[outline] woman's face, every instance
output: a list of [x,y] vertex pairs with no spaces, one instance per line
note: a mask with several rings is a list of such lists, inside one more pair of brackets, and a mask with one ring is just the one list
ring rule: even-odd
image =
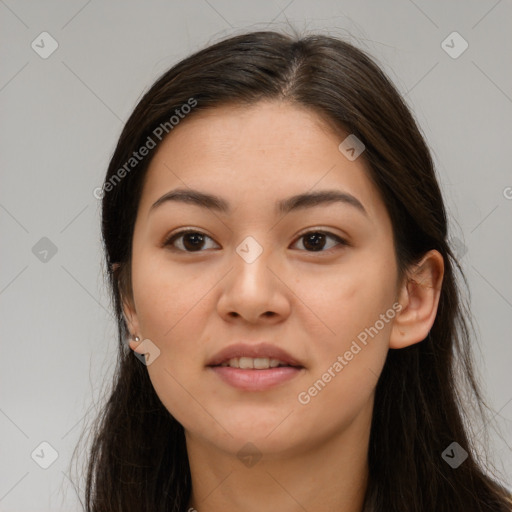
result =
[[[124,309],[132,332],[145,340],[146,349],[154,356],[146,367],[157,394],[170,413],[184,426],[188,439],[195,439],[234,455],[249,441],[262,453],[284,454],[306,450],[357,424],[366,433],[370,424],[374,390],[388,351],[393,318],[397,308],[397,275],[391,223],[383,202],[365,172],[364,152],[358,159],[338,148],[345,136],[334,135],[314,112],[281,102],[262,102],[250,107],[222,107],[196,114],[176,127],[157,150],[148,170],[134,228],[132,269],[133,303]],[[219,352],[239,342],[252,346],[264,343],[286,351],[303,368],[263,369],[212,368],[208,365]],[[188,201],[159,199],[177,189],[219,197],[225,208]],[[322,190],[345,194],[345,200],[288,202],[293,196],[316,194]],[[196,233],[172,237],[185,228]]]

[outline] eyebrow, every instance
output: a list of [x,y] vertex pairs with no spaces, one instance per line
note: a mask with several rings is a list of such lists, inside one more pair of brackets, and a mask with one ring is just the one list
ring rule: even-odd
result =
[[[368,217],[368,214],[362,203],[354,196],[348,193],[337,190],[320,190],[322,191],[311,192],[295,195],[277,202],[275,208],[276,214],[285,214],[294,211],[335,203],[340,203],[355,207],[358,211]],[[150,208],[149,213],[153,211],[158,207],[165,203],[174,201],[187,203],[214,210],[220,213],[230,213],[230,205],[226,200],[218,196],[191,189],[175,189],[165,194],[156,201]]]

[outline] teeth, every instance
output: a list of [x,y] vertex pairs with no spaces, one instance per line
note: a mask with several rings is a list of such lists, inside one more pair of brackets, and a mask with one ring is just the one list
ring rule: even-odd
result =
[[265,369],[270,367],[270,362],[268,358],[255,358],[253,361],[253,367],[257,369]]
[[277,359],[267,358],[259,358],[241,357],[239,358],[232,358],[227,362],[222,363],[221,366],[229,366],[234,368],[249,369],[265,369],[278,367],[279,365],[284,366],[288,366],[287,364]]
[[242,369],[246,369],[253,368],[255,367],[256,359],[252,360],[254,359],[246,357],[240,357],[238,361],[238,367]]

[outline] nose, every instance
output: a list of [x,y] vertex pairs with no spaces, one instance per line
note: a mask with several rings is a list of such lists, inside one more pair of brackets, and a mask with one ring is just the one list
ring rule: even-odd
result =
[[226,320],[242,319],[249,323],[267,322],[273,324],[281,322],[287,318],[290,313],[291,307],[290,299],[293,294],[286,284],[287,280],[279,263],[276,252],[272,253],[271,249],[255,243],[253,239],[246,244],[241,243],[233,253],[230,260],[231,269],[225,278],[221,282],[222,291],[217,304],[218,313]]

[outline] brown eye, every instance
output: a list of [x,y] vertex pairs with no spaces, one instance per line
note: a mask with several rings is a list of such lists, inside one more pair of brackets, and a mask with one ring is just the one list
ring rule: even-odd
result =
[[[326,232],[322,231],[311,231],[304,234],[299,237],[299,240],[303,240],[302,246],[309,252],[326,252],[331,249],[337,245],[341,245],[344,246],[348,245],[346,241],[338,236],[331,233]],[[337,243],[326,248],[326,241],[329,239],[336,241]]]
[[[207,246],[207,240],[213,241],[213,239],[204,233],[194,230],[184,230],[170,236],[163,244],[164,247],[170,247],[174,250],[184,252],[201,252],[205,249],[212,248]],[[303,240],[302,244],[304,249],[308,252],[326,252],[338,245],[343,246],[349,245],[345,240],[331,233],[322,231],[311,231],[302,235],[298,240]],[[329,239],[335,242],[329,244]]]
[[[185,230],[172,235],[164,242],[163,246],[171,246],[173,249],[185,252],[201,252],[205,245],[206,239],[213,240],[208,235],[194,230]],[[178,244],[175,243],[177,240]]]

